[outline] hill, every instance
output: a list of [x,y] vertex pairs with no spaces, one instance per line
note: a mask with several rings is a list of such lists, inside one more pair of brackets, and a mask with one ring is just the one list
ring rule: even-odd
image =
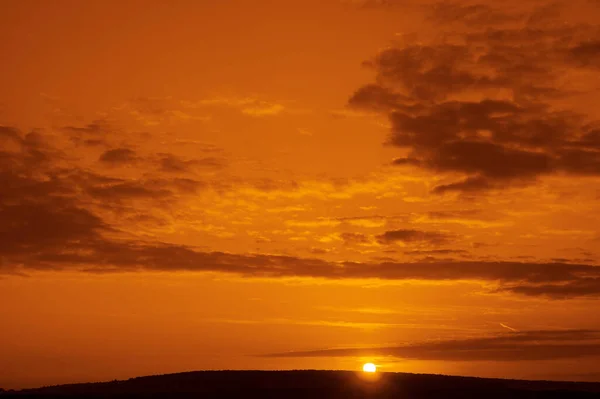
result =
[[1,398],[45,397],[87,397],[100,398],[123,397],[151,398],[166,397],[237,398],[404,398],[416,399],[443,398],[447,399],[462,398],[600,398],[600,383],[559,382],[510,380],[400,373],[378,373],[371,375],[346,371],[329,371],[300,370],[296,371],[203,371],[141,377],[120,381],[52,386],[0,394]]

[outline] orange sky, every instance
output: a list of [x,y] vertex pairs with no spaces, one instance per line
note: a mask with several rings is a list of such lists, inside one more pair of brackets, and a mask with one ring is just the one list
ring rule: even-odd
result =
[[600,380],[600,319],[594,315],[600,293],[600,117],[600,4],[597,0],[545,1],[286,0],[68,1],[5,0],[0,5],[0,217],[0,387],[15,388],[201,369],[359,369],[363,361],[373,361],[383,370],[501,377]]

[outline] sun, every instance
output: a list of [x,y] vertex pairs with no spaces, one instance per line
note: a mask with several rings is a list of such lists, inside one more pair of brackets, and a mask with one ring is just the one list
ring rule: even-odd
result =
[[365,363],[363,366],[363,371],[369,373],[375,373],[377,368],[375,364],[371,363]]

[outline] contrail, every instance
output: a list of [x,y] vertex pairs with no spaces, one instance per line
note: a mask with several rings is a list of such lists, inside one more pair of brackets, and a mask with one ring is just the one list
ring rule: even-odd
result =
[[518,332],[518,330],[511,327],[505,324],[501,323],[499,323],[500,325],[501,326],[509,330],[514,332]]

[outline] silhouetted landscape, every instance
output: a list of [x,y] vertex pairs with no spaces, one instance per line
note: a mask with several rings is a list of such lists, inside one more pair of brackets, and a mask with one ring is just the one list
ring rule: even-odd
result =
[[91,397],[95,398],[116,397],[158,397],[274,398],[460,398],[600,398],[600,383],[509,380],[403,373],[379,373],[371,375],[347,371],[296,370],[292,371],[204,371],[140,377],[122,381],[61,385],[3,393],[3,397]]

